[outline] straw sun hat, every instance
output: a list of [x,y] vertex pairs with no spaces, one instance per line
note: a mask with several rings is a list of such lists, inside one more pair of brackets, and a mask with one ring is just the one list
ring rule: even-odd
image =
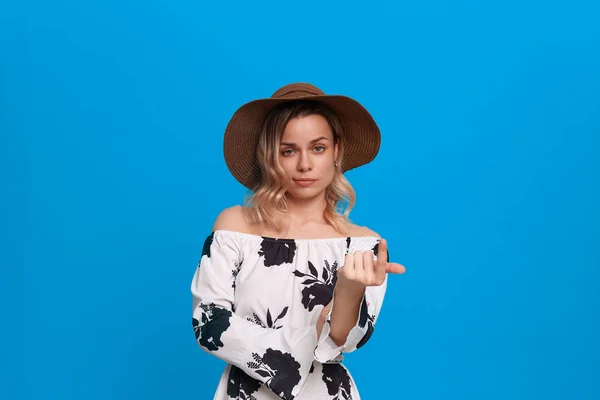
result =
[[370,114],[360,103],[348,97],[339,95],[327,95],[321,90],[311,84],[303,83],[293,83],[280,88],[269,98],[260,99],[248,102],[242,106],[236,111],[227,125],[224,137],[224,154],[226,163],[233,176],[247,188],[254,189],[260,181],[260,171],[256,157],[258,141],[265,120],[270,111],[280,104],[298,100],[310,100],[322,103],[329,107],[339,119],[342,129],[341,135],[344,145],[343,165],[340,166],[343,172],[371,162],[377,155],[380,145],[380,133],[379,128]]

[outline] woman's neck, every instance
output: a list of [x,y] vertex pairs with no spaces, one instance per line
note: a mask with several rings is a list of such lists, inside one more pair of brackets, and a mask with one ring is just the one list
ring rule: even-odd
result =
[[309,222],[325,223],[324,214],[326,206],[324,198],[321,199],[303,199],[299,201],[296,199],[288,199],[287,203],[288,207],[287,218],[292,225],[302,225]]

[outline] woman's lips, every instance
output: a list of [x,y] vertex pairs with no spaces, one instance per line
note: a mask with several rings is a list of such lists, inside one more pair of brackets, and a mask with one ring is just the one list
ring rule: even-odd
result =
[[312,185],[315,181],[316,183],[316,179],[301,179],[295,180],[297,179],[293,180],[299,185],[304,187]]

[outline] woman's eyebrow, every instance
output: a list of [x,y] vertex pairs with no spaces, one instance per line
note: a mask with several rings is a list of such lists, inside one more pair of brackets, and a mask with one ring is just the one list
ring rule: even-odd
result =
[[[310,144],[311,143],[313,143],[324,140],[329,140],[327,137],[324,136],[311,140]],[[284,146],[288,146],[293,147],[298,146],[294,143],[288,142],[281,142],[280,145]]]

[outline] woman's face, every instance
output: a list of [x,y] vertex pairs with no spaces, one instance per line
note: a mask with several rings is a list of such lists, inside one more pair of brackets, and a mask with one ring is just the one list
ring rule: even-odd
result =
[[288,189],[287,193],[293,197],[304,199],[314,197],[324,191],[333,180],[335,171],[334,162],[337,157],[337,146],[334,142],[333,133],[326,119],[320,115],[310,115],[293,119],[289,121],[283,133],[279,150],[279,162],[285,172],[288,179]]

